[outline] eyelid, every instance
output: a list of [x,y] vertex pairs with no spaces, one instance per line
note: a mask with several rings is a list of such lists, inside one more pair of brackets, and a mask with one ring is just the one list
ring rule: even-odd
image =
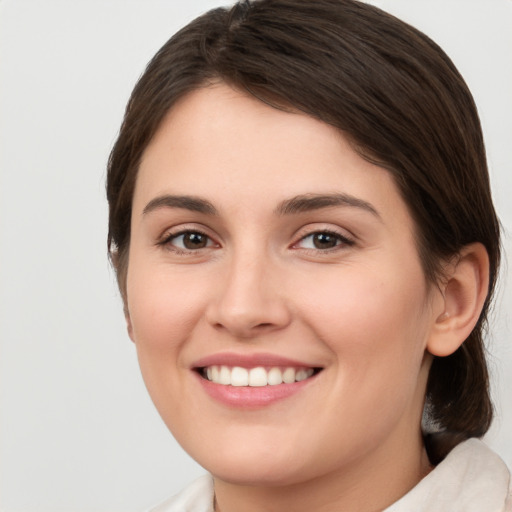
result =
[[[159,236],[155,244],[156,245],[166,248],[177,253],[183,253],[185,254],[196,253],[202,250],[220,247],[220,244],[216,241],[215,237],[210,234],[208,229],[195,225],[180,225],[175,227],[166,229],[161,236]],[[171,241],[179,237],[191,233],[196,233],[206,237],[212,244],[202,248],[192,249],[182,248],[172,245]]]
[[[298,234],[298,238],[291,246],[292,249],[300,249],[321,252],[327,252],[336,250],[341,248],[353,246],[356,242],[356,237],[339,228],[318,225],[317,227],[310,226],[304,229],[301,229]],[[337,237],[340,242],[333,247],[325,249],[309,248],[303,248],[299,247],[299,244],[308,238],[317,234],[328,234]]]

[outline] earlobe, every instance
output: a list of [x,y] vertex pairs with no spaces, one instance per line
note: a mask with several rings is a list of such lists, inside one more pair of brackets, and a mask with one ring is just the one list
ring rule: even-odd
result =
[[432,355],[442,357],[450,355],[458,349],[471,333],[479,318],[488,292],[489,278],[489,259],[485,247],[480,243],[474,243],[464,247],[447,269],[445,279],[441,286],[444,309],[437,317],[427,344],[427,349]]

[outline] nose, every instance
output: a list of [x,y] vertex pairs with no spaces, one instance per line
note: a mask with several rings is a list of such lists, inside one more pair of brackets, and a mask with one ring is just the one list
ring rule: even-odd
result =
[[253,254],[234,258],[219,277],[220,285],[209,304],[206,311],[206,319],[214,328],[228,332],[234,337],[247,339],[284,328],[290,323],[291,317],[290,311],[279,276],[279,271],[265,258]]

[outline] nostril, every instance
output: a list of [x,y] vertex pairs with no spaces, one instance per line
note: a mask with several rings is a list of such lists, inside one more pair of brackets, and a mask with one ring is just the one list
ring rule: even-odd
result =
[[227,330],[232,332],[241,337],[250,337],[258,333],[274,330],[279,328],[279,325],[272,322],[262,322],[258,323],[256,322],[252,323],[249,319],[245,320],[237,319],[226,319],[226,322],[219,322],[219,321],[212,323],[213,328],[219,330]]

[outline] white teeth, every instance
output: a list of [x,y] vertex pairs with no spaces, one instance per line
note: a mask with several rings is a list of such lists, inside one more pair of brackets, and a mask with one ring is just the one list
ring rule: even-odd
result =
[[249,374],[249,378],[248,385],[254,387],[259,387],[266,386],[268,382],[267,372],[266,372],[265,368],[261,367],[250,369]]
[[313,368],[303,368],[297,369],[290,367],[282,369],[278,367],[273,367],[267,370],[263,367],[256,367],[249,370],[242,367],[232,367],[224,366],[212,366],[205,368],[203,375],[209,380],[217,384],[230,385],[237,387],[243,387],[247,386],[256,387],[261,387],[269,385],[289,384],[302,381],[312,376],[314,372]]
[[231,372],[229,368],[225,366],[221,366],[220,370],[218,383],[221,384],[226,385],[230,385],[231,383]]
[[283,373],[283,382],[287,384],[295,382],[295,373],[296,373],[294,368],[286,368],[284,372]]
[[308,374],[308,370],[304,369],[301,369],[296,372],[295,379],[298,383],[299,382],[308,378],[311,374]]
[[234,367],[231,371],[231,385],[239,387],[243,386],[247,386],[249,383],[249,373],[247,369],[239,367]]
[[268,373],[267,376],[267,381],[269,385],[277,385],[282,384],[283,380],[282,379],[282,373],[280,369],[278,368],[271,368]]

